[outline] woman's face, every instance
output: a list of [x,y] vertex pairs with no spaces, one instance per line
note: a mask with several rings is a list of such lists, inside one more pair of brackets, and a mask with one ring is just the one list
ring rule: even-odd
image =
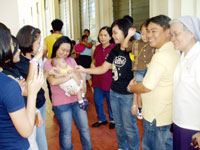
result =
[[31,53],[36,54],[37,53],[40,47],[41,37],[41,35],[39,35],[38,39],[33,43],[33,47],[31,48],[33,48],[33,52]]
[[56,57],[61,58],[65,58],[69,56],[71,48],[71,45],[68,43],[62,43],[59,47],[57,51],[56,52]]
[[100,43],[103,45],[109,44],[111,39],[111,38],[106,29],[104,29],[100,31],[99,36]]
[[184,30],[184,29],[183,25],[177,22],[173,22],[175,23],[172,23],[170,27],[171,41],[173,42],[175,49],[183,51],[185,51],[190,44],[193,43],[190,41],[194,40],[194,38],[191,32]]
[[113,34],[112,35],[113,38],[116,44],[120,44],[124,41],[125,37],[123,31],[119,29],[118,25],[115,25],[112,29]]

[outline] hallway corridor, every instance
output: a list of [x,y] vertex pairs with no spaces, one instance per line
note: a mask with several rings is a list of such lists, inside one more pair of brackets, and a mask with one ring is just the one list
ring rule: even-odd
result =
[[[89,124],[91,137],[93,150],[117,150],[117,141],[115,129],[111,130],[109,128],[109,124],[105,125],[103,125],[97,128],[92,128],[92,124],[96,122],[97,120],[94,102],[93,99],[93,95],[90,88],[88,88],[88,91],[86,96],[91,102],[90,107],[87,111]],[[48,98],[47,99],[46,121],[46,133],[48,145],[48,150],[59,150],[59,128],[57,120],[52,110],[51,102],[50,102]],[[72,139],[73,149],[76,150],[82,150],[82,146],[81,145],[78,131],[74,123],[73,122]],[[141,120],[137,120],[137,123],[139,130],[141,136],[143,134],[142,127],[142,122]],[[107,113],[107,109],[105,106],[105,110]],[[141,138],[140,136],[140,142],[141,140],[142,136]]]

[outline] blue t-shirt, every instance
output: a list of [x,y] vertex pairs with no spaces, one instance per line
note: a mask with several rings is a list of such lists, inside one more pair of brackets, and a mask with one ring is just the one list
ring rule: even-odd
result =
[[21,109],[25,107],[24,100],[21,94],[21,90],[17,82],[3,74],[4,73],[0,73],[0,120],[0,150],[27,150],[29,147],[28,139],[26,138],[24,138],[19,134],[14,126],[12,121],[9,115],[9,113],[11,113]]

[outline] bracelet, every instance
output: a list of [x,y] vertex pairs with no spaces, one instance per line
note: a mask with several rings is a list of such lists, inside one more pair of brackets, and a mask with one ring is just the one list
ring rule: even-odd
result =
[[41,111],[38,109],[36,109],[35,114],[36,114]]
[[135,104],[133,104],[132,107],[137,108],[137,105]]
[[29,62],[32,64],[34,64],[38,66],[38,64],[39,64],[37,60],[33,58],[33,60],[32,58]]
[[130,93],[132,93],[128,85],[127,87],[127,91]]

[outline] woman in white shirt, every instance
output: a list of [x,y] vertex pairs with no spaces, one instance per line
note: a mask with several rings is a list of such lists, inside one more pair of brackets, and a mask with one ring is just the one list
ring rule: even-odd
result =
[[174,87],[173,110],[174,134],[174,150],[186,150],[190,149],[190,143],[192,139],[192,135],[200,131],[200,116],[199,118],[200,110],[200,70],[199,66],[200,62],[200,21],[197,17],[189,16],[183,16],[171,22],[170,33],[171,31],[171,39],[174,45],[175,49],[182,51],[181,57],[174,74]]

